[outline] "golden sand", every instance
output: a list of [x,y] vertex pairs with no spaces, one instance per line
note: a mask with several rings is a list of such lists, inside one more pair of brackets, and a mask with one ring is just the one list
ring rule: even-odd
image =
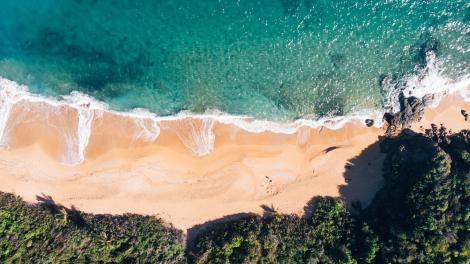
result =
[[[36,201],[36,195],[46,194],[53,197],[55,201],[67,206],[73,205],[83,211],[97,213],[134,213],[155,215],[183,229],[225,216],[245,212],[263,213],[262,205],[272,206],[281,212],[301,214],[306,203],[315,196],[342,196],[347,202],[358,201],[367,204],[381,185],[381,168],[384,157],[379,151],[378,140],[384,132],[383,128],[367,127],[359,122],[350,122],[340,129],[301,127],[296,134],[278,134],[270,132],[251,133],[235,126],[216,122],[210,124],[215,141],[212,151],[207,155],[199,157],[191,151],[191,140],[203,140],[188,132],[191,126],[204,126],[201,120],[184,119],[164,121],[160,127],[160,133],[154,141],[134,136],[141,128],[129,118],[105,112],[98,123],[94,123],[86,153],[86,160],[79,165],[65,165],[59,162],[65,150],[72,148],[63,142],[73,131],[67,128],[76,126],[76,112],[60,106],[46,116],[43,111],[26,111],[25,107],[38,109],[47,107],[38,103],[27,105],[17,104],[11,114],[8,136],[10,148],[0,150],[0,191],[17,193],[28,201]],[[442,124],[454,131],[470,127],[470,120],[466,123],[460,112],[462,108],[470,112],[470,104],[456,95],[445,98],[437,108],[427,108],[422,122],[412,125],[415,132],[429,127],[431,123]],[[58,125],[50,127],[51,121]]]

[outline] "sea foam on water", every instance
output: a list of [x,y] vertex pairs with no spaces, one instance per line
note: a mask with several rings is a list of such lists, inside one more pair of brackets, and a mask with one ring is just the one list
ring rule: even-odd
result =
[[[109,148],[118,147],[132,147],[134,143],[139,141],[148,144],[154,142],[160,134],[162,128],[173,132],[190,152],[197,156],[209,155],[214,147],[216,137],[213,131],[214,124],[233,125],[252,133],[268,132],[286,134],[298,133],[299,145],[305,144],[310,136],[309,129],[322,126],[332,129],[341,129],[347,122],[356,121],[363,123],[369,118],[374,120],[374,126],[379,127],[383,125],[382,117],[385,111],[395,112],[399,110],[398,93],[422,98],[428,95],[433,95],[432,105],[436,106],[441,98],[448,94],[459,92],[466,101],[470,101],[470,76],[462,76],[457,82],[445,77],[439,67],[439,62],[433,52],[427,52],[426,57],[427,66],[404,78],[404,86],[399,87],[390,80],[385,80],[384,85],[387,92],[385,109],[367,109],[344,116],[326,116],[315,119],[300,119],[290,122],[279,122],[255,119],[248,116],[236,116],[218,112],[195,114],[184,112],[174,116],[160,117],[144,109],[138,109],[128,112],[118,112],[109,109],[108,105],[80,92],[74,92],[59,99],[46,97],[28,92],[28,87],[0,77],[0,145],[7,148],[16,145],[14,134],[22,124],[33,123],[43,129],[28,131],[31,138],[36,139],[46,134],[55,133],[58,147],[58,160],[66,164],[76,165],[84,161],[89,143],[93,134],[105,134],[109,143],[100,142]],[[114,143],[115,138],[125,139],[126,145]]]

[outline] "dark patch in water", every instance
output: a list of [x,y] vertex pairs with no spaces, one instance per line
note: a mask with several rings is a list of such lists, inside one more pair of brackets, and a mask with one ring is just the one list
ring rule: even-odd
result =
[[426,66],[427,62],[427,56],[428,52],[434,52],[438,57],[439,53],[440,43],[429,34],[424,34],[421,38],[419,42],[411,49],[413,53],[413,59],[419,66],[424,67]]
[[345,114],[344,110],[345,104],[345,99],[340,96],[334,96],[330,98],[324,98],[320,101],[315,102],[315,109],[317,110],[314,112],[320,116],[340,116]]
[[[37,39],[28,47],[29,51],[40,56],[52,56],[60,61],[64,61],[64,69],[73,75],[74,81],[78,86],[83,88],[88,91],[102,90],[110,84],[115,84],[133,82],[140,79],[145,73],[147,68],[154,66],[150,53],[144,49],[126,60],[118,63],[111,51],[102,51],[95,48],[94,46],[82,43],[78,44],[70,40],[66,40],[66,37],[60,33],[51,29],[45,29],[39,32]],[[115,54],[128,54],[126,47],[127,38],[123,38],[114,48]],[[108,89],[102,92],[107,96],[113,97],[120,94],[118,90],[114,89]]]
[[319,3],[317,1],[313,0],[304,0],[304,2],[306,9],[310,10],[313,6],[315,2]]
[[38,53],[54,55],[55,54],[59,55],[61,52],[62,47],[61,46],[65,44],[65,40],[62,34],[50,29],[44,29],[44,30],[40,32],[36,40],[31,48],[34,49]]
[[[401,89],[403,75],[415,73],[416,65],[425,66],[427,51],[437,52],[444,70],[448,70],[450,77],[458,76],[468,68],[462,50],[469,48],[464,37],[455,39],[456,33],[466,34],[462,20],[470,20],[470,9],[461,1],[436,1],[429,3],[406,4],[395,2],[370,5],[363,2],[315,0],[245,1],[160,1],[66,0],[58,2],[53,0],[30,1],[20,4],[15,0],[2,0],[0,12],[0,58],[5,58],[0,65],[0,75],[30,86],[36,92],[66,94],[75,88],[105,101],[111,96],[110,105],[121,110],[136,106],[167,114],[182,108],[201,111],[217,107],[226,112],[266,118],[299,117],[327,114],[341,114],[349,110],[380,104],[379,86],[374,78],[382,73],[389,75],[394,86]],[[459,22],[452,31],[445,28],[447,22]]]
[[280,0],[281,3],[284,10],[284,13],[287,15],[291,15],[295,14],[301,3],[301,1],[299,0]]
[[338,71],[333,71],[326,74],[322,74],[318,76],[317,80],[324,83],[324,89],[318,89],[315,98],[314,107],[314,111],[317,115],[322,116],[338,116],[346,114],[344,110],[346,105],[344,92],[341,88],[341,84],[335,82],[341,78],[337,72]]
[[464,17],[463,22],[468,23],[470,22],[470,7],[467,7],[465,12],[465,16]]
[[85,4],[89,4],[90,6],[94,6],[98,1],[99,0],[74,0],[77,4],[81,5]]
[[322,92],[321,95],[318,95],[318,100],[316,101],[314,107],[316,115],[317,114],[320,116],[340,116],[345,114],[344,110],[345,106],[345,99],[339,94],[335,94],[326,92]]
[[339,68],[345,65],[347,60],[347,59],[346,55],[338,53],[334,53],[329,55],[332,63],[335,68]]

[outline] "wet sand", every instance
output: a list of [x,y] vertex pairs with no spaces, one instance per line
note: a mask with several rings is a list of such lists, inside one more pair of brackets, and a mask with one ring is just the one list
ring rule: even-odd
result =
[[[352,121],[339,129],[300,127],[296,133],[288,134],[268,132],[252,133],[233,125],[212,120],[186,119],[161,121],[156,128],[148,119],[138,123],[130,118],[110,113],[95,114],[83,161],[78,165],[63,165],[62,160],[76,160],[80,148],[73,127],[77,127],[77,112],[61,105],[49,110],[40,103],[29,104],[25,102],[11,109],[7,136],[9,148],[0,150],[0,191],[16,193],[28,201],[36,201],[36,195],[46,194],[52,196],[55,201],[67,206],[73,205],[83,211],[97,213],[134,213],[155,215],[179,228],[186,229],[202,223],[229,215],[245,212],[263,213],[262,205],[272,206],[283,213],[302,213],[307,202],[315,196],[341,196],[348,202],[359,200],[365,205],[371,200],[381,184],[381,171],[384,155],[380,153],[377,141],[384,134],[385,128],[368,127],[357,121]],[[454,131],[470,127],[470,120],[465,122],[460,110],[465,109],[470,113],[470,104],[457,95],[447,96],[436,108],[427,108],[423,120],[412,127],[416,132],[429,127],[431,123],[442,124]],[[63,154],[67,152],[74,153],[72,158]]]

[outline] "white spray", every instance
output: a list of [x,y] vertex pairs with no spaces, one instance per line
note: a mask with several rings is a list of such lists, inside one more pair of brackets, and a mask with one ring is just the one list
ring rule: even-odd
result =
[[130,113],[133,113],[131,117],[135,124],[137,132],[133,138],[137,140],[139,139],[147,142],[151,142],[155,141],[160,134],[160,128],[157,123],[158,122],[155,116],[151,113],[143,109],[135,109]]
[[18,84],[14,82],[0,77],[0,147],[8,147],[8,139],[7,130],[8,122],[10,118],[11,111],[13,107],[17,102],[21,100],[23,96],[27,93],[27,87]]
[[88,144],[91,133],[92,123],[94,115],[94,111],[90,109],[86,109],[80,108],[77,112],[78,121],[77,124],[77,136],[78,152],[79,162],[82,162],[85,158],[85,151]]
[[445,76],[441,68],[441,64],[434,51],[428,51],[426,54],[426,67],[419,69],[416,73],[410,74],[404,77],[404,86],[397,90],[397,84],[393,82],[390,77],[384,79],[383,84],[386,95],[386,101],[385,105],[386,109],[396,113],[400,110],[399,99],[401,91],[405,97],[413,96],[419,98],[423,98],[429,95],[433,95],[427,101],[428,106],[435,107],[445,95],[451,94],[456,92],[460,92],[460,94],[466,101],[470,101],[470,75],[461,76],[458,80],[453,80]]
[[[177,120],[177,126],[175,132],[180,139],[187,148],[192,151],[195,155],[200,156],[204,156],[209,154],[214,149],[215,136],[213,133],[213,126],[215,122],[213,118],[187,118],[189,119]],[[189,125],[189,127],[183,126],[185,125]]]
[[7,147],[8,145],[5,133],[6,132],[6,128],[9,118],[12,106],[11,102],[8,101],[1,95],[0,117],[0,147]]
[[300,127],[297,132],[297,143],[299,146],[303,146],[303,145],[307,144],[310,139],[311,135],[311,128],[307,126],[303,126],[305,127]]

